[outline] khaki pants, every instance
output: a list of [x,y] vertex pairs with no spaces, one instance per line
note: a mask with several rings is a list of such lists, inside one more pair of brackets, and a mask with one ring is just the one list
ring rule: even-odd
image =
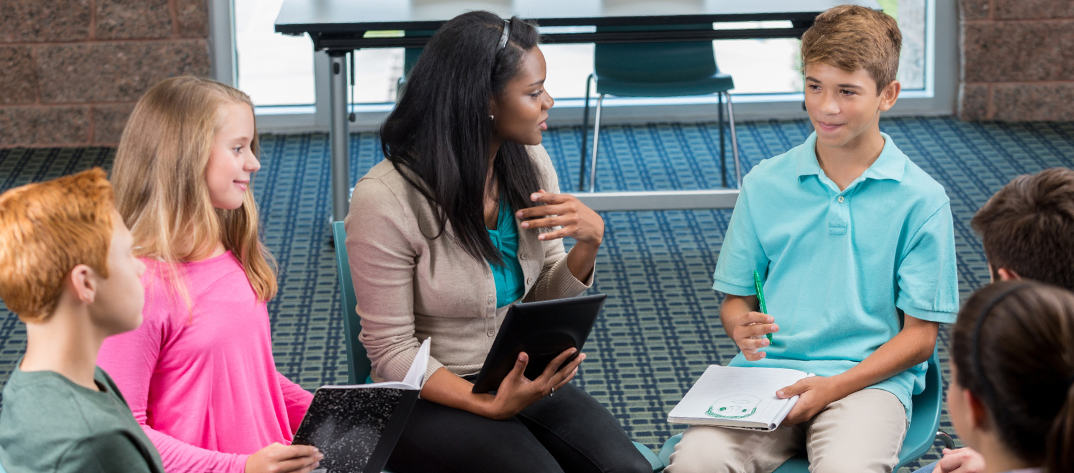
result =
[[815,473],[864,472],[890,473],[898,462],[898,454],[907,430],[908,422],[903,406],[895,395],[879,389],[864,389],[831,404],[810,421],[793,426],[782,426],[771,432],[765,432],[698,426],[687,429],[671,457],[667,473],[718,472],[745,472],[770,473],[788,459],[805,451],[811,462],[810,470]]

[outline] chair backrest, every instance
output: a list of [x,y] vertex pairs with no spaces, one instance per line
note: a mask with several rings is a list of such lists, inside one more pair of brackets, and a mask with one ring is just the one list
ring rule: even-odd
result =
[[[684,41],[678,42],[626,43],[599,43],[595,45],[594,58],[594,67],[597,77],[609,77],[626,81],[651,83],[655,82],[682,81],[708,78],[719,72],[716,62],[711,41]],[[644,25],[630,27],[598,27],[598,31],[635,31],[647,29]],[[663,26],[658,28],[665,29],[682,29],[686,30],[712,28],[711,24],[703,25],[678,25],[673,27]]]
[[360,318],[356,312],[357,305],[345,242],[346,238],[346,230],[342,221],[337,221],[332,224],[336,259],[340,285],[340,294],[348,364],[348,384],[357,384],[366,380],[371,370],[371,365],[366,353],[364,346],[359,339],[361,329]]

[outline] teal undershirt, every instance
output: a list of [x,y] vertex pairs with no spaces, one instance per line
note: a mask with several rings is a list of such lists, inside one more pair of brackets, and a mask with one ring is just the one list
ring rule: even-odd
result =
[[493,244],[500,252],[505,264],[501,266],[490,262],[490,268],[493,274],[496,288],[497,308],[504,307],[522,298],[525,291],[523,271],[517,259],[518,247],[518,231],[510,207],[506,201],[501,201],[497,218],[497,228],[493,230],[487,230]]

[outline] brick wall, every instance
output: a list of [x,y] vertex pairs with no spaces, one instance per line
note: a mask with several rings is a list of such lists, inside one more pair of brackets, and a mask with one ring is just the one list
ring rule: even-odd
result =
[[962,62],[959,114],[963,120],[1044,121],[1074,120],[1074,0],[960,0]]
[[185,74],[208,76],[210,72],[208,13],[207,0],[0,0],[0,147],[115,145],[135,102],[152,85],[168,77]]

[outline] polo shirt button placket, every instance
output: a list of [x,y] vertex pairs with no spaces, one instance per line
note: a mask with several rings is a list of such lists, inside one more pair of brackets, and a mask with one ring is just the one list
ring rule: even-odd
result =
[[489,337],[493,337],[495,335],[495,331],[493,329],[489,329],[487,332],[487,336]]

